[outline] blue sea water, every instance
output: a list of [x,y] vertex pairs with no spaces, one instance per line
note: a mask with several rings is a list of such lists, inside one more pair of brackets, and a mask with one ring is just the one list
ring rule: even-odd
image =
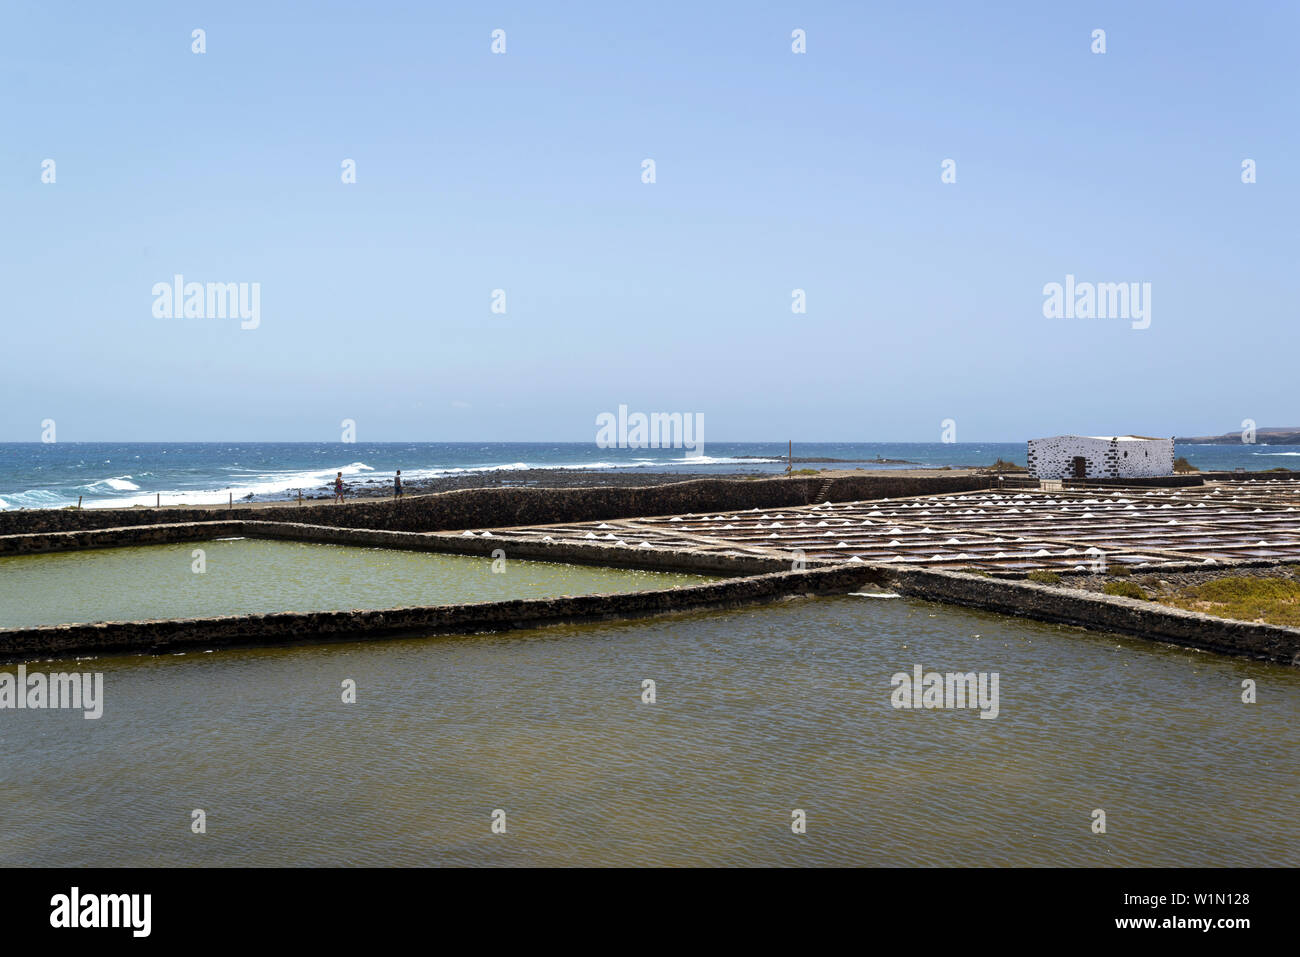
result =
[[[709,442],[701,456],[681,449],[612,449],[581,443],[59,443],[0,443],[0,509],[63,507],[82,499],[85,508],[153,504],[159,495],[163,504],[217,504],[229,500],[276,500],[323,490],[340,470],[348,483],[390,482],[399,467],[407,480],[482,472],[508,472],[529,469],[583,469],[596,473],[628,469],[689,474],[782,472],[787,446],[782,442]],[[988,465],[998,458],[1025,464],[1025,443],[799,443],[794,456],[848,459],[896,459],[931,467]],[[1300,447],[1255,445],[1179,445],[1176,451],[1201,469],[1300,467]],[[886,469],[907,467],[867,463],[856,467]]]

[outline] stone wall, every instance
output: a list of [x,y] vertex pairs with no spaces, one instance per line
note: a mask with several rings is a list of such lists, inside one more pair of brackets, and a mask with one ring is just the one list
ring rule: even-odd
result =
[[[643,516],[710,512],[809,504],[826,480],[813,477],[748,480],[696,480],[649,487],[517,488],[466,489],[407,498],[399,502],[388,499],[297,506],[253,507],[16,510],[0,512],[0,535],[77,530],[166,523],[184,523],[238,519],[267,520],[347,527],[417,531],[476,529]],[[968,491],[989,488],[987,476],[893,477],[887,474],[835,480],[825,498],[841,501]]]
[[[648,549],[603,543],[579,543],[528,538],[492,539],[374,529],[355,529],[284,522],[227,521],[133,526],[97,530],[0,536],[0,556],[94,549],[157,545],[237,536],[242,537],[287,540],[358,547],[377,547],[491,557],[496,549],[504,550],[507,560],[529,560],[667,571],[681,571],[733,577],[789,570],[791,562],[778,559],[659,547]],[[806,567],[821,567],[831,563],[812,561]]]
[[1244,471],[1240,472],[1226,471],[1206,471],[1199,473],[1206,481],[1259,482],[1277,481],[1282,482],[1300,482],[1300,472],[1296,471],[1281,472],[1257,471]]
[[1129,598],[1101,595],[1075,589],[1004,580],[948,571],[920,569],[896,569],[877,565],[888,585],[901,594],[1040,620],[1083,626],[1092,629],[1130,634],[1184,646],[1300,666],[1300,628],[1234,621]]
[[195,523],[175,523],[60,532],[45,532],[0,536],[0,556],[91,549],[154,545],[246,535],[245,523],[237,521],[210,521]]
[[1205,485],[1205,478],[1199,474],[1180,474],[1175,475],[1121,478],[1093,478],[1082,480],[1064,480],[1063,488],[1120,487],[1153,488],[1193,487]]
[[800,595],[836,594],[856,590],[872,574],[860,566],[840,566],[815,570],[777,573],[685,587],[629,593],[376,610],[229,616],[208,618],[116,622],[0,630],[0,662],[90,654],[158,653],[246,645],[261,645],[502,631],[585,621],[635,618],[703,608],[735,607]]
[[[477,538],[450,535],[379,530],[337,528],[286,523],[242,522],[242,533],[250,537],[271,538],[364,547],[383,547],[489,557],[500,549],[508,560],[529,560],[662,571],[678,571],[735,577],[791,570],[791,562],[780,559],[662,547],[646,548],[599,542],[546,541],[539,537]],[[806,567],[829,567],[831,562],[806,561]]]
[[[771,601],[800,594],[834,594],[857,590],[868,583],[893,589],[904,595],[1035,619],[1133,635],[1178,645],[1300,666],[1300,629],[1228,620],[1141,601],[1078,590],[935,569],[901,568],[891,564],[839,564],[788,572],[781,561],[583,544],[516,541],[509,543],[510,555],[522,558],[748,575],[719,582],[637,593],[367,611],[298,613],[54,626],[0,631],[0,661],[89,653],[159,652],[174,649],[508,630],[577,621],[630,618],[708,607],[728,607]],[[396,532],[320,529],[350,544],[371,544],[478,553],[503,543]],[[191,535],[212,526],[182,525],[120,530],[125,533]],[[249,531],[312,539],[314,530],[291,525]]]

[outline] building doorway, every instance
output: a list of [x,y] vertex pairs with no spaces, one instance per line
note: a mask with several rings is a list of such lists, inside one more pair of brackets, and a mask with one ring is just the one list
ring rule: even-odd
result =
[[1073,472],[1074,479],[1082,479],[1086,478],[1087,466],[1086,458],[1082,456],[1076,456],[1072,458]]

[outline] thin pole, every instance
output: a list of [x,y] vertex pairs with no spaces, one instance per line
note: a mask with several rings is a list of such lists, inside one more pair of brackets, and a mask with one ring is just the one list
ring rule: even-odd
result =
[[82,496],[80,496],[79,495],[77,508],[80,510],[82,506]]
[[157,493],[156,502],[156,507],[160,507],[160,493]]

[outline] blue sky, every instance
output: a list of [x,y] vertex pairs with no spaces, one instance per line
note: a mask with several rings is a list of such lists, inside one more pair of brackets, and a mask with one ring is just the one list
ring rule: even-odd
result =
[[[1296,4],[1124,3],[1070,4],[682,4],[26,3],[8,3],[1,37],[0,273],[6,284],[0,441],[39,440],[42,419],[55,419],[60,440],[336,440],[347,417],[363,440],[589,440],[602,410],[703,412],[710,440],[938,441],[942,419],[955,418],[961,442],[1061,433],[1196,434],[1300,423],[1296,396],[1296,259],[1300,184]],[[1123,319],[1044,319],[1042,286],[1069,275],[1096,282],[1151,282],[1151,328],[1136,331]],[[151,288],[180,272],[188,281],[261,283],[260,327],[244,331],[231,319],[155,319]],[[807,314],[791,313],[792,289],[806,289]],[[807,31],[807,54],[791,53],[792,29]],[[1256,160],[1258,183],[1240,182],[1244,158]],[[507,54],[490,53],[495,28],[506,30]],[[357,161],[357,183],[341,183],[343,159]],[[489,311],[496,288],[506,290],[507,315]],[[206,53],[191,53],[192,29],[206,30]],[[946,158],[957,161],[957,183],[939,181]],[[56,183],[40,182],[45,158],[56,160]],[[656,183],[641,183],[644,158],[656,161]],[[1096,28],[1106,30],[1106,54],[1090,52]]]

